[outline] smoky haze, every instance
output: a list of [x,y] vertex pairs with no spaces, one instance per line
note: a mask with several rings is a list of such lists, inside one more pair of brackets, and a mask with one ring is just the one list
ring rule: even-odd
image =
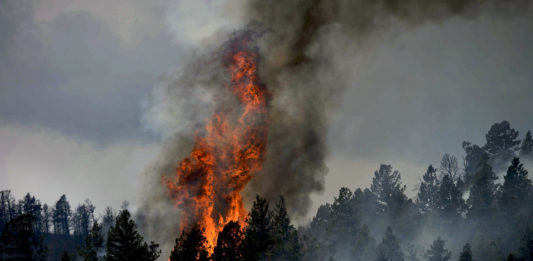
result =
[[[259,68],[261,79],[273,94],[267,155],[261,171],[254,176],[244,192],[247,205],[257,193],[274,202],[280,194],[285,197],[288,209],[296,220],[304,219],[312,204],[311,195],[324,190],[327,171],[326,160],[329,155],[327,143],[329,126],[338,109],[335,105],[341,101],[351,78],[350,59],[345,58],[347,53],[354,56],[389,38],[384,36],[391,30],[401,28],[393,33],[400,35],[405,31],[436,23],[440,23],[459,17],[466,20],[486,16],[506,19],[512,16],[527,17],[531,12],[530,1],[501,2],[497,1],[279,1],[266,3],[262,1],[230,1],[231,6],[240,10],[246,29],[259,32],[256,43],[260,57]],[[164,80],[164,84],[155,91],[145,118],[148,123],[173,130],[167,131],[168,145],[155,164],[147,173],[148,195],[143,207],[149,210],[139,217],[146,222],[148,235],[163,244],[168,241],[167,250],[179,232],[169,231],[167,222],[171,222],[176,228],[178,223],[176,212],[160,184],[162,175],[173,175],[179,161],[191,151],[193,131],[204,122],[211,112],[211,98],[223,88],[225,69],[216,58],[232,34],[218,32],[208,39],[206,44],[190,55],[183,69]],[[173,221],[158,222],[173,217]],[[376,144],[381,144],[378,136]],[[371,128],[362,130],[372,132]]]

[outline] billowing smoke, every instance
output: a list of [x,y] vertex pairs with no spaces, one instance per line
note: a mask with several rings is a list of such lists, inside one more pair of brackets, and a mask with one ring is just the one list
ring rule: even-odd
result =
[[[405,27],[417,26],[424,23],[441,21],[454,16],[474,17],[481,14],[499,15],[503,16],[530,13],[531,9],[530,1],[454,0],[339,0],[277,0],[271,1],[252,0],[243,2],[240,6],[245,17],[246,30],[256,32],[255,43],[258,51],[260,79],[272,93],[268,142],[266,158],[261,171],[252,178],[243,195],[248,205],[257,193],[272,201],[283,195],[293,218],[299,219],[305,216],[311,205],[310,195],[323,190],[327,168],[324,162],[328,152],[325,144],[327,116],[332,112],[334,102],[345,84],[342,75],[335,70],[335,61],[358,50],[368,47],[371,39],[379,39],[379,34],[393,24],[400,24]],[[193,132],[212,114],[212,98],[225,99],[228,76],[221,60],[226,42],[234,36],[220,33],[206,40],[208,44],[199,47],[197,52],[191,55],[187,66],[174,75],[162,77],[163,85],[156,90],[147,114],[151,122],[168,129],[168,145],[156,164],[148,172],[147,178],[150,184],[147,191],[145,213],[141,213],[149,237],[159,242],[171,244],[179,232],[177,213],[161,185],[161,176],[174,174],[178,163],[191,152]]]

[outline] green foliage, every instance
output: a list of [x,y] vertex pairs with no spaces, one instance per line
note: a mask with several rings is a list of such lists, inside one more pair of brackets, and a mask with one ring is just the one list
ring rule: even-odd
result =
[[129,212],[126,208],[117,216],[115,224],[110,230],[108,234],[108,238],[106,246],[106,252],[105,261],[155,261],[159,256],[161,252],[158,247],[158,245],[152,242],[150,245],[143,241],[142,237],[138,232],[135,224]]

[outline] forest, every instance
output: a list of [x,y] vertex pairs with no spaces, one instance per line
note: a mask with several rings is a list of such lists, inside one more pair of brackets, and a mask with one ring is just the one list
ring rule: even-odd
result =
[[127,203],[119,210],[108,207],[100,214],[95,213],[95,207],[89,199],[74,208],[63,194],[54,205],[43,204],[29,193],[17,201],[10,190],[0,190],[0,260],[158,260],[281,260],[327,261],[331,260],[420,261],[476,260],[480,261],[513,260],[533,261],[533,186],[526,167],[533,161],[533,139],[529,130],[523,138],[506,120],[492,125],[486,134],[486,144],[478,145],[465,141],[462,145],[464,152],[460,159],[445,152],[438,166],[429,165],[425,173],[421,173],[415,197],[409,198],[406,194],[406,186],[402,182],[400,172],[387,164],[380,164],[368,188],[341,188],[332,202],[320,206],[310,223],[299,227],[292,224],[282,196],[275,202],[269,202],[260,196],[256,197],[245,223],[229,222],[218,235],[215,249],[207,249],[201,226],[195,225],[181,232],[169,257],[163,256],[157,242],[147,242],[135,222],[135,213],[130,213]]

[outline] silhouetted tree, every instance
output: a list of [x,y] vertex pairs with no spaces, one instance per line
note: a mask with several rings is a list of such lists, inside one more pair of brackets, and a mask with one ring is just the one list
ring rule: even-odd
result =
[[370,235],[370,231],[367,225],[363,225],[357,234],[355,238],[353,247],[352,252],[353,260],[358,261],[363,261],[372,260],[375,258],[376,244],[374,238]]
[[251,260],[249,261],[259,260],[265,257],[266,253],[273,243],[271,236],[271,214],[267,200],[259,196],[257,196],[249,213],[247,222],[248,224],[245,231],[245,238],[243,244],[243,254],[244,260]]
[[106,245],[106,251],[105,260],[108,261],[133,261],[132,260],[154,261],[158,258],[161,252],[158,247],[159,246],[152,241],[149,246],[145,241],[144,243],[142,236],[138,233],[137,228],[128,210],[124,209],[117,217],[114,226],[112,226],[108,234],[108,239]]
[[50,225],[52,221],[52,212],[50,208],[49,208],[47,204],[44,204],[42,210],[41,229],[42,232],[46,234],[50,233],[51,229],[50,230]]
[[388,227],[383,238],[381,243],[377,246],[376,255],[375,261],[404,261],[404,257],[398,241],[394,235],[391,228]]
[[213,258],[214,261],[225,261],[242,260],[242,242],[244,238],[244,232],[238,222],[234,221],[231,221],[225,225],[223,229],[219,234],[217,240],[217,244],[214,249]]
[[521,143],[517,140],[519,133],[514,129],[510,127],[510,123],[506,121],[502,121],[501,123],[496,123],[492,125],[490,129],[486,135],[486,145],[484,146],[487,152],[491,154],[496,154],[501,151],[509,150]]
[[442,240],[439,236],[432,244],[428,250],[425,254],[425,257],[427,261],[448,261],[451,257],[451,252],[447,250],[444,246],[445,246],[444,240]]
[[70,229],[70,225],[69,220],[71,216],[71,210],[70,205],[67,200],[65,195],[62,195],[58,201],[56,202],[55,207],[52,212],[53,214],[53,219],[54,231],[56,235],[65,237],[69,236]]
[[172,261],[208,261],[208,253],[206,247],[206,239],[203,235],[203,232],[199,225],[195,224],[189,232],[182,231],[180,237],[176,239],[176,243],[171,253],[169,260]]
[[46,259],[46,249],[39,234],[35,232],[34,227],[35,218],[30,214],[23,214],[11,220],[5,225],[0,241],[0,260],[14,260],[12,261],[21,260],[33,260],[40,261]]
[[437,171],[431,164],[427,169],[422,178],[417,196],[416,202],[421,213],[429,213],[435,210],[439,201],[439,181],[437,177]]
[[480,171],[484,164],[486,164],[489,160],[489,155],[485,151],[485,150],[478,146],[469,142],[463,142],[462,146],[466,154],[464,158],[464,176],[466,185],[470,187],[471,183],[478,178],[474,176]]
[[73,234],[81,238],[86,238],[88,235],[91,228],[91,224],[94,220],[94,213],[95,207],[90,200],[86,199],[85,204],[80,204],[76,209],[72,216],[72,222],[73,230]]
[[103,246],[103,237],[101,233],[101,226],[95,221],[93,221],[93,225],[89,233],[85,239],[85,245],[80,249],[79,253],[80,257],[82,257],[84,261],[98,261],[98,252]]
[[524,169],[523,165],[518,158],[514,158],[510,166],[508,167],[506,175],[504,177],[504,182],[502,188],[500,200],[500,208],[505,211],[506,214],[511,215],[530,214],[528,213],[520,213],[522,209],[528,209],[523,207],[527,204],[532,204],[529,201],[532,192],[532,185],[531,181],[528,177],[528,171]]
[[474,216],[479,217],[488,217],[493,208],[493,203],[496,190],[495,180],[497,180],[497,177],[494,173],[490,165],[485,163],[477,174],[476,173],[477,179],[473,183],[472,187],[470,191],[470,196],[468,200],[469,206],[470,204],[469,215],[470,217]]
[[24,197],[19,203],[22,209],[22,214],[28,214],[33,216],[34,218],[34,231],[38,232],[39,234],[41,231],[41,209],[42,209],[40,201],[35,198],[35,197],[30,195],[30,193],[27,193]]
[[440,164],[440,168],[441,176],[449,175],[452,179],[454,182],[458,177],[459,179],[459,169],[458,162],[456,157],[447,153],[445,153],[442,158]]
[[0,232],[2,231],[5,225],[6,224],[12,219],[16,216],[15,213],[15,200],[12,195],[10,190],[2,190],[4,191],[0,191]]
[[520,142],[521,141],[517,139],[520,133],[511,127],[508,121],[503,121],[500,123],[496,123],[492,125],[490,129],[486,135],[486,144],[483,148],[488,154],[490,158],[490,162],[492,167],[498,171],[503,170],[501,167],[505,168],[507,163],[515,156],[515,151]]
[[469,243],[466,243],[463,248],[462,252],[460,254],[458,261],[472,261],[473,259],[472,254],[471,247]]
[[396,170],[393,171],[392,166],[390,165],[381,164],[379,170],[375,172],[370,189],[376,196],[378,200],[383,206],[383,211],[390,216],[396,216],[407,201],[407,198],[404,193],[406,187],[401,182],[401,177],[400,173]]
[[107,235],[111,227],[114,225],[115,221],[115,216],[114,212],[112,208],[108,206],[108,207],[105,208],[104,214],[102,218],[102,232],[104,236],[104,241],[107,241]]
[[451,222],[460,217],[462,212],[466,207],[464,199],[462,197],[462,193],[449,174],[443,176],[440,186],[439,186],[437,207],[441,213],[444,218],[452,219]]
[[533,158],[533,139],[530,131],[528,131],[524,139],[521,144],[520,149],[520,157],[524,158],[525,159],[532,160]]
[[272,212],[271,225],[271,231],[272,245],[268,251],[268,256],[270,259],[282,261],[294,261],[299,260],[301,247],[298,238],[298,233],[290,221],[285,205],[283,196],[276,204]]

